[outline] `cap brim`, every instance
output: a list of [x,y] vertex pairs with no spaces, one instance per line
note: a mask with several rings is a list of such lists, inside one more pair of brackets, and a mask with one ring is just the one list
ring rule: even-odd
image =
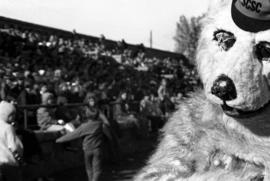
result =
[[270,29],[270,19],[269,21],[263,20],[254,19],[244,15],[240,12],[238,10],[235,6],[235,4],[236,0],[233,0],[231,8],[231,12],[232,18],[236,25],[240,28],[245,31],[252,32],[256,32],[263,31],[269,29]]

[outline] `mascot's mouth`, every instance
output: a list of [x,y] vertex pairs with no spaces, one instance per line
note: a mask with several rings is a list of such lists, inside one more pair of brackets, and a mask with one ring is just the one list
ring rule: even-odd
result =
[[224,113],[228,115],[229,116],[239,118],[244,118],[256,116],[258,114],[259,114],[267,108],[270,104],[270,99],[268,102],[258,109],[256,110],[245,111],[240,109],[234,108],[227,105],[225,101],[224,100],[223,105],[221,105],[222,108]]

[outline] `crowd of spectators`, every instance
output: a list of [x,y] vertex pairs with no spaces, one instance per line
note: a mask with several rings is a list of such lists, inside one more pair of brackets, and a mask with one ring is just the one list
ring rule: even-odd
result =
[[136,50],[131,50],[128,44],[123,40],[118,42],[116,47],[106,47],[106,38],[102,35],[97,42],[93,42],[88,39],[78,36],[75,32],[71,33],[69,37],[60,36],[49,32],[44,32],[32,29],[27,29],[11,25],[1,24],[0,29],[0,99],[16,101],[18,105],[37,104],[42,104],[42,94],[49,92],[56,96],[56,103],[60,104],[73,103],[82,103],[86,93],[90,91],[99,93],[99,102],[106,103],[115,101],[121,91],[126,90],[129,94],[129,100],[139,102],[143,97],[146,92],[157,96],[157,91],[160,81],[164,76],[168,76],[168,90],[171,97],[175,97],[179,94],[185,94],[191,90],[199,84],[195,71],[192,66],[187,66],[183,60],[178,60],[170,58],[161,59],[153,57],[148,57],[142,44],[137,46]]
[[[84,137],[84,145],[92,148],[88,139],[99,132],[102,128],[100,120],[107,120],[111,130],[106,130],[110,142],[114,143],[112,149],[117,148],[117,136],[129,136],[137,138],[144,138],[151,132],[158,132],[171,112],[175,107],[188,92],[200,85],[194,66],[190,65],[182,59],[149,57],[143,44],[138,45],[135,49],[129,45],[123,40],[118,42],[115,46],[109,46],[106,39],[102,34],[97,42],[73,32],[66,35],[60,33],[22,27],[16,25],[0,24],[0,101],[7,101],[17,105],[16,120],[20,126],[26,125],[24,121],[27,117],[28,128],[44,131],[59,131],[62,135],[75,130],[88,130],[84,133],[76,131],[72,134]],[[32,145],[38,145],[34,139],[30,139],[33,133],[21,129],[22,140],[25,152],[24,156],[40,152],[39,148]],[[92,174],[91,168],[87,164],[91,156],[92,159],[94,152],[85,151],[85,157],[88,176]],[[96,130],[91,132],[88,127],[93,128],[94,123],[80,124],[88,119],[96,121]],[[83,111],[77,106],[70,108],[63,106],[69,104],[77,105],[77,103],[82,103]],[[29,109],[25,112],[22,106],[42,105]],[[91,106],[91,101],[96,103],[99,107]],[[90,99],[88,95],[94,95]],[[63,128],[67,130],[62,133]],[[53,105],[58,105],[56,109]],[[70,125],[65,124],[70,121]]]

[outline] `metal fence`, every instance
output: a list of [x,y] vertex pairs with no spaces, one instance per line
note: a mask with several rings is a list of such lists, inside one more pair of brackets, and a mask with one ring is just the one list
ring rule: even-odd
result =
[[[28,112],[31,111],[36,111],[38,108],[43,107],[52,108],[63,107],[72,108],[85,106],[88,104],[84,103],[71,103],[69,104],[62,104],[44,105],[40,104],[24,105],[17,105],[16,108],[23,111],[23,126],[26,130],[29,127],[28,122]],[[100,105],[99,106],[100,109],[105,115],[108,119],[113,119],[113,106],[118,103],[112,102],[108,102],[110,103],[104,103]],[[132,101],[134,102],[130,102],[131,108],[134,112],[138,112],[139,110],[139,102],[137,101]]]

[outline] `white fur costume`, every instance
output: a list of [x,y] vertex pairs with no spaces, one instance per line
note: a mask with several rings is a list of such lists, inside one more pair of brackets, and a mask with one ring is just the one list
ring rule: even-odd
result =
[[[246,32],[237,27],[232,20],[231,15],[231,0],[212,0],[212,5],[207,16],[204,20],[203,29],[199,43],[197,55],[197,60],[199,73],[204,86],[204,91],[195,93],[182,103],[164,128],[164,133],[161,141],[156,151],[149,160],[147,165],[135,178],[136,181],[263,181],[270,181],[270,104],[266,104],[270,101],[270,86],[269,82],[270,64],[269,60],[259,60],[254,53],[254,47],[260,42],[270,42],[270,30],[254,33]],[[225,75],[231,78],[235,85],[237,93],[237,98],[230,101],[225,101],[227,105],[234,109],[252,113],[242,117],[236,117],[226,114],[221,107],[223,101],[219,98],[211,93],[211,88],[214,82],[220,75]],[[227,50],[222,49],[214,39],[213,36],[217,30],[223,30],[232,33],[235,38],[234,44]]]

